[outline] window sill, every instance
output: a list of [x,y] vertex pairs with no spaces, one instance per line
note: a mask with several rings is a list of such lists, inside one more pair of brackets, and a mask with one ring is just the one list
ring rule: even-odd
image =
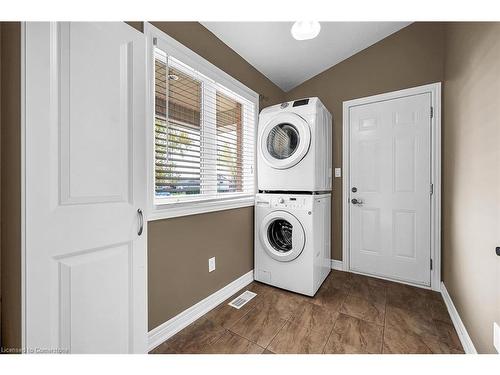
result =
[[239,208],[254,206],[255,198],[254,196],[245,196],[243,197],[238,197],[215,200],[199,201],[176,203],[155,204],[148,216],[148,221],[152,221],[178,217],[207,213]]

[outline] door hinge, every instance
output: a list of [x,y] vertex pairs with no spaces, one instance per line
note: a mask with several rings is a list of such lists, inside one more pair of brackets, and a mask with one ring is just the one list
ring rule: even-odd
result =
[[430,195],[433,195],[434,190],[432,182],[430,185]]
[[430,108],[430,118],[433,118],[434,116],[434,110],[432,106]]
[[430,270],[434,269],[433,268],[433,261],[434,260],[430,259]]

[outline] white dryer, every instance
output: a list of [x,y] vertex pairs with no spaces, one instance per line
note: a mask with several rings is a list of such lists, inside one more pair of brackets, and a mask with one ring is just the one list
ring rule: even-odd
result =
[[331,194],[264,194],[256,194],[255,221],[255,252],[254,275],[255,280],[284,289],[310,296],[314,295],[330,272],[331,266],[330,246],[331,220],[330,216]]
[[257,153],[258,189],[262,191],[330,191],[332,186],[332,116],[317,96],[280,104],[263,109],[259,116]]

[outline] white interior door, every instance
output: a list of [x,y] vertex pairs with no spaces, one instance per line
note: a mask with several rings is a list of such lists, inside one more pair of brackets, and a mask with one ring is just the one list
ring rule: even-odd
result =
[[349,109],[350,147],[349,215],[350,219],[350,268],[355,271],[398,280],[429,286],[431,282],[430,256],[431,248],[431,93],[425,93],[354,106]]
[[145,43],[143,35],[124,23],[88,23],[26,23],[25,40],[26,208],[26,228],[25,345],[31,351],[67,351],[73,353],[113,353],[146,352],[147,326],[146,229],[138,236],[141,220],[138,209],[146,206],[146,175],[144,130],[145,116]]

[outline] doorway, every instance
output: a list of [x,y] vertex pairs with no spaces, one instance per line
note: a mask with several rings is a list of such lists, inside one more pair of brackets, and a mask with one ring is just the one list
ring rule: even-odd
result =
[[343,257],[344,269],[348,271],[401,282],[436,290],[440,290],[440,83],[437,83],[344,102],[343,115],[343,166],[344,170],[343,193]]

